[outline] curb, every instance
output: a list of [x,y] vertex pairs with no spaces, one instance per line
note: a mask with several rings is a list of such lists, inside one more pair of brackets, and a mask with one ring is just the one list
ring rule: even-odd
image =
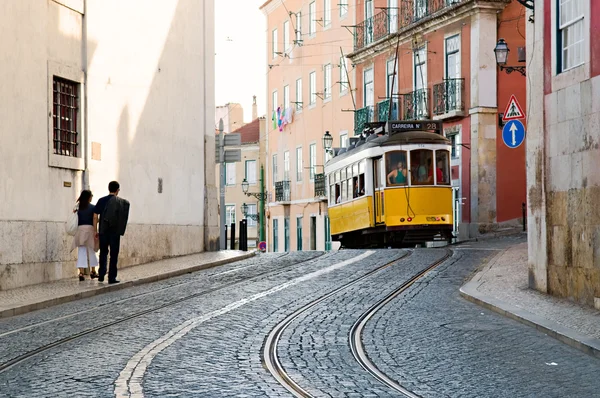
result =
[[512,230],[499,232],[495,232],[488,234],[484,235],[480,235],[476,237],[467,239],[449,244],[452,246],[460,245],[465,243],[469,243],[481,241],[485,241],[505,237],[519,235],[524,234],[522,235],[527,236],[527,232],[521,229],[517,230]]
[[28,304],[23,306],[0,311],[0,319],[3,319],[54,306],[86,298],[93,297],[102,294],[116,291],[131,287],[155,282],[190,273],[247,259],[256,255],[257,251],[253,251],[246,254],[226,259],[201,264],[186,268],[146,277],[111,285],[106,284],[97,288],[42,301],[42,302]]
[[460,295],[467,300],[487,309],[534,328],[568,345],[596,358],[600,358],[600,340],[588,337],[552,321],[546,319],[502,301],[478,292],[476,288],[480,285],[473,280],[477,278],[483,273],[480,270],[472,279],[460,288]]

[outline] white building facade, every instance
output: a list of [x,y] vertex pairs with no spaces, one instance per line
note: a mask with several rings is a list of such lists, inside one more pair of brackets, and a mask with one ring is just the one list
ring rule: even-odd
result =
[[0,72],[3,82],[0,86],[0,94],[5,100],[0,109],[2,128],[0,135],[0,245],[0,290],[75,276],[74,253],[70,252],[71,238],[65,234],[65,222],[81,190],[88,187],[94,194],[93,203],[106,194],[111,179],[121,182],[121,196],[131,201],[129,225],[121,244],[120,267],[217,248],[218,241],[217,191],[214,182],[214,2],[187,0],[161,2],[141,0],[103,0],[23,0],[0,2]]

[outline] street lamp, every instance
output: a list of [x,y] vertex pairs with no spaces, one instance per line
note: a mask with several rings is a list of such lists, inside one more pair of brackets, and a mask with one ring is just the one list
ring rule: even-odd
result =
[[[264,242],[266,238],[265,229],[265,203],[267,199],[267,192],[265,192],[264,169],[261,165],[260,174],[260,192],[248,192],[249,188],[249,182],[244,178],[242,184],[241,183],[243,193],[247,196],[256,198],[259,202],[259,209],[258,214],[253,215],[249,215],[249,218],[255,221],[260,221],[259,230],[259,238],[261,242]],[[244,203],[242,206],[242,211],[245,217],[247,213],[247,205]]]
[[244,217],[245,218],[250,219],[254,221],[258,221],[259,219],[259,215],[257,214],[248,214],[248,205],[245,203],[244,202],[241,206],[241,210]]
[[249,184],[245,178],[244,179],[241,185],[242,185],[242,190],[245,195],[249,197],[251,196],[254,197],[259,200],[266,200],[266,194],[267,193],[263,192],[258,193],[248,192],[249,186]]
[[520,73],[524,76],[526,76],[526,71],[525,66],[506,66],[510,50],[506,42],[502,37],[498,41],[494,51],[497,65],[508,74],[516,71]]
[[333,142],[333,138],[329,132],[330,131],[326,131],[323,137],[323,147],[326,152],[327,152],[331,149]]

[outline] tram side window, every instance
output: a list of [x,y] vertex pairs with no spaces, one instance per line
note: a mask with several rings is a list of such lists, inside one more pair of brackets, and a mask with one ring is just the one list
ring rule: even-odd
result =
[[404,151],[393,151],[386,154],[386,159],[387,171],[386,176],[387,186],[393,186],[406,185],[408,181],[407,161],[406,152]]
[[341,182],[341,202],[345,202],[346,201],[348,197],[347,192],[347,180],[346,182],[345,180]]
[[433,150],[422,149],[420,150],[414,150],[410,152],[411,166],[410,172],[411,174],[411,183],[414,185],[433,185],[434,182],[433,177]]
[[436,165],[437,181],[437,185],[451,185],[449,154],[449,152],[445,150],[436,150]]
[[353,177],[353,197],[356,198],[360,197],[364,195],[364,174],[361,174],[357,177]]

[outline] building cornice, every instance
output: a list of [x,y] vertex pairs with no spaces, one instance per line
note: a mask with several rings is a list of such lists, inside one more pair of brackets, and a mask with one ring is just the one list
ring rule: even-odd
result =
[[283,0],[267,0],[263,5],[258,8],[266,15],[268,15],[278,8],[279,6],[283,4]]
[[390,34],[366,47],[354,51],[346,56],[356,65],[367,62],[377,55],[386,51],[395,49],[398,42],[403,43],[410,41],[413,37],[426,34],[458,21],[462,19],[466,16],[471,16],[480,13],[496,13],[503,10],[511,0],[468,0],[434,14],[427,18],[405,27],[394,33]]

